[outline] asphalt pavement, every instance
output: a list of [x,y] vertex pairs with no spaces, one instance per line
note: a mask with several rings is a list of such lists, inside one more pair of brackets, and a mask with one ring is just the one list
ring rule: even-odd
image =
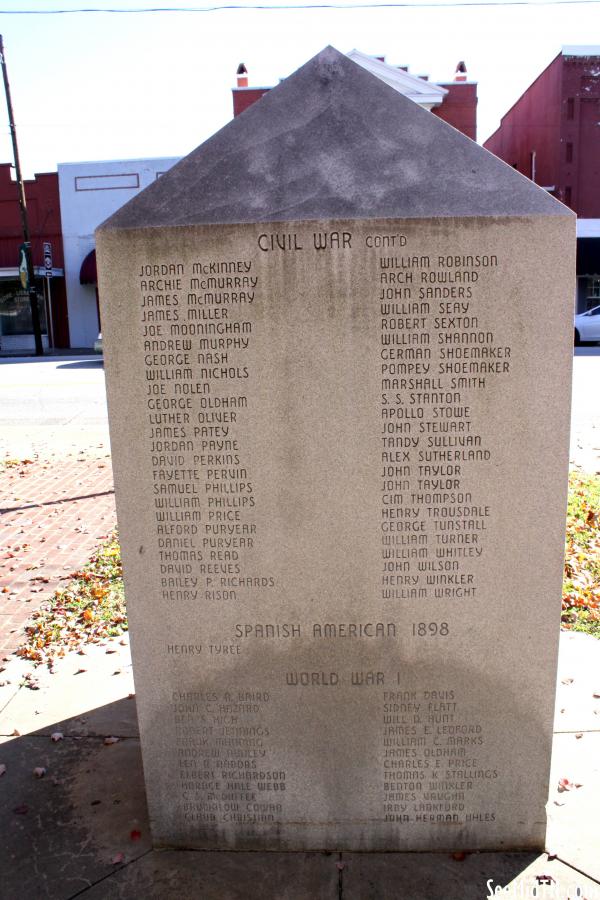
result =
[[600,345],[590,345],[575,348],[574,356],[571,425],[571,442],[570,455],[571,463],[586,471],[596,473],[600,472]]
[[79,449],[92,450],[100,444],[109,449],[108,426],[103,359],[97,355],[0,358],[0,458],[7,455],[16,457],[38,455],[45,456]]

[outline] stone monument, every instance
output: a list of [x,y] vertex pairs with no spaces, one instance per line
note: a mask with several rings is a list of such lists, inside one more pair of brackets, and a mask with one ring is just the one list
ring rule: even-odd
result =
[[541,848],[544,840],[559,622],[567,475],[575,229],[573,214],[532,182],[332,48],[328,47],[102,224],[97,236],[112,445],[146,783],[155,844],[161,847],[294,850],[433,850]]

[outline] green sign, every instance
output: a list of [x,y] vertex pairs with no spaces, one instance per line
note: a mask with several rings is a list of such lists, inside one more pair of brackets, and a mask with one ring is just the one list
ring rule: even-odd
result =
[[27,248],[25,244],[19,246],[19,261],[18,265],[20,281],[24,290],[28,290],[29,286],[27,256]]

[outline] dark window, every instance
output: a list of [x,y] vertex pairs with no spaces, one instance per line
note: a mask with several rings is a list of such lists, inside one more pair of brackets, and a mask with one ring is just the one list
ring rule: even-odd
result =
[[[2,283],[0,290],[0,335],[21,335],[33,333],[30,302],[28,292],[23,290],[19,282],[8,281]],[[35,284],[38,289],[38,307],[42,334],[46,334],[45,309],[42,285]]]
[[574,117],[574,98],[568,98],[567,101],[567,119],[573,119]]
[[572,163],[573,159],[573,145],[571,142],[567,142],[566,145],[566,162],[568,163]]

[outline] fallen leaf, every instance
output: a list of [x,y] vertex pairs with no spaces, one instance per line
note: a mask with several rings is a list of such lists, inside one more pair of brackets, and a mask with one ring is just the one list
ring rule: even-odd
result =
[[575,681],[574,680],[573,678],[566,678],[561,681],[562,684],[567,685],[571,684]]
[[141,831],[137,829],[133,829],[130,833],[130,839],[133,841],[137,841],[141,839]]
[[43,778],[46,774],[47,771],[45,767],[38,767],[34,768],[33,773],[37,778]]
[[463,851],[457,851],[452,854],[452,858],[457,861],[464,861],[466,858],[466,853]]
[[111,861],[113,865],[117,865],[123,863],[124,859],[124,855],[122,852],[115,854]]
[[6,765],[4,764],[0,764],[0,777],[1,777],[6,773],[7,769]]
[[573,785],[567,778],[560,778],[558,784],[558,791],[562,793],[571,789]]
[[111,736],[104,738],[104,744],[108,746],[108,745],[112,745],[118,742],[119,742],[120,738],[112,736]]
[[51,740],[54,742],[58,742],[64,739],[64,734],[61,732],[54,732],[51,736]]
[[577,733],[575,735],[576,740],[577,739],[581,739],[583,737],[583,733],[581,732]]

